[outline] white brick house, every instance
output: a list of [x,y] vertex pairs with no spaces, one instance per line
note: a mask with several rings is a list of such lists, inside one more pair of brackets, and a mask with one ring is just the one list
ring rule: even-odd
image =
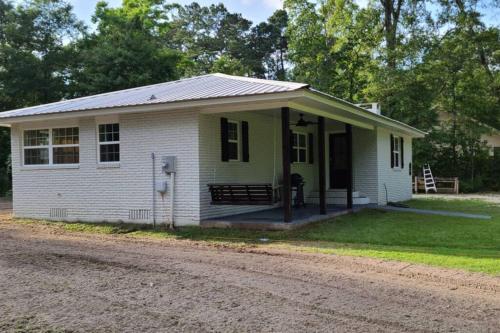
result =
[[[423,137],[424,133],[407,125],[314,90],[304,84],[263,80],[213,74],[188,79],[59,102],[0,113],[0,125],[11,127],[14,213],[16,217],[73,221],[153,223],[169,223],[173,216],[176,225],[198,225],[204,220],[281,206],[286,221],[293,219],[294,211],[291,207],[290,173],[303,175],[305,201],[320,208],[329,205],[364,204],[369,203],[383,205],[388,202],[411,199],[412,138]],[[275,200],[267,205],[239,204],[215,204],[207,184],[270,184]],[[175,187],[172,192],[171,176],[162,170],[162,157],[174,156],[176,160]],[[167,183],[166,193],[159,192],[162,181]]]

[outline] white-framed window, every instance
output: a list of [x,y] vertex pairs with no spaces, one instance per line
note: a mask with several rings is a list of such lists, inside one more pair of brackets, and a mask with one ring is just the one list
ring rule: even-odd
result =
[[292,142],[293,140],[292,149],[292,157],[291,155],[292,162],[297,163],[306,163],[307,161],[308,152],[307,147],[307,134],[299,132],[293,132],[292,135]]
[[115,163],[120,161],[120,128],[119,123],[108,123],[104,124],[98,124],[98,153],[99,163]]
[[229,120],[228,123],[228,160],[231,161],[239,161],[240,157],[240,139],[239,122]]
[[79,164],[79,127],[70,127],[68,128],[27,129],[23,131],[23,165],[27,166],[46,165],[75,165]]
[[393,152],[392,150],[394,164],[394,168],[400,168],[401,166],[401,138],[397,136],[393,136]]

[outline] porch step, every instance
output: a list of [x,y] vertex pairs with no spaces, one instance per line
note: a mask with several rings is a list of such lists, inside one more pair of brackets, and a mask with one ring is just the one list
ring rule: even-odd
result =
[[[347,190],[327,190],[326,193],[326,200],[327,204],[334,205],[342,205],[346,204],[347,194]],[[370,203],[370,199],[362,195],[356,190],[353,194],[353,205],[365,205]],[[306,203],[315,204],[319,204],[319,191],[312,191],[306,200]]]

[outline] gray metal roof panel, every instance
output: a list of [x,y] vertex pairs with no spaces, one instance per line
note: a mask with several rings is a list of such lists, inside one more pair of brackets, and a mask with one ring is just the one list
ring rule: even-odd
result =
[[[155,104],[204,99],[228,97],[248,96],[260,94],[287,92],[309,87],[308,85],[299,83],[267,80],[217,74],[210,74],[202,76],[135,88],[57,102],[53,103],[19,109],[0,113],[0,118],[7,118],[48,114],[119,107]],[[153,94],[156,99],[150,99]]]

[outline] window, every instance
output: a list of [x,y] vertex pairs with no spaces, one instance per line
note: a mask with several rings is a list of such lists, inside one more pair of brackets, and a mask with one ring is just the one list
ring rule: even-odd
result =
[[49,136],[50,129],[42,129],[40,130],[28,130],[24,131],[24,142],[23,146],[24,152],[24,165],[47,165],[50,163],[49,158]]
[[53,164],[79,164],[79,128],[61,128],[59,129],[53,129],[52,135],[53,153]]
[[231,160],[235,161],[239,160],[239,123],[234,121],[228,121],[228,159]]
[[392,153],[393,155],[394,167],[396,168],[400,168],[401,166],[401,144],[400,146],[401,141],[400,137],[394,136],[393,137],[393,149]]
[[291,155],[292,162],[305,163],[307,160],[307,138],[306,134],[302,133],[294,133],[296,132],[292,133],[292,142],[293,140],[292,149],[292,157]]
[[41,129],[25,130],[23,136],[23,145],[24,165],[48,165],[71,164],[79,164],[79,129],[75,127],[73,128]]
[[116,162],[120,162],[120,146],[119,123],[114,123],[112,124],[98,124],[99,148],[99,162],[103,163]]

